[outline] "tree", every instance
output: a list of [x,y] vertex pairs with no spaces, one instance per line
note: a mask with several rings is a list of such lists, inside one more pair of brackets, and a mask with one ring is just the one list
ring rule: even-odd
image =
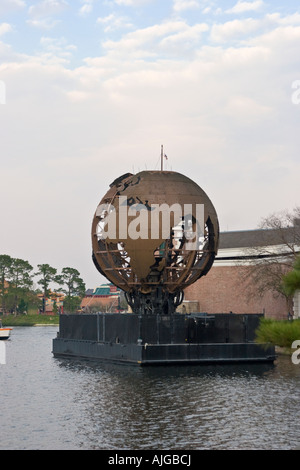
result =
[[33,267],[28,263],[30,262],[17,258],[12,258],[10,281],[8,290],[11,295],[12,293],[13,301],[13,310],[17,313],[17,306],[20,299],[29,294],[31,288],[33,284],[32,277],[32,273]]
[[287,295],[294,295],[297,290],[300,290],[300,256],[298,256],[294,264],[293,270],[289,272],[284,276],[283,277],[283,287]]
[[26,302],[22,297],[18,305],[18,312],[23,314],[26,313],[27,313],[28,309],[28,302]]
[[[51,282],[57,282],[57,275],[56,277],[57,270],[49,265],[50,264],[38,264],[38,272],[34,274],[37,275],[41,276],[41,279],[37,281],[38,284],[42,286],[43,290],[44,299],[48,297],[49,293],[49,286]],[[45,305],[45,300],[44,300],[43,307],[43,311],[44,311]]]
[[57,304],[55,300],[54,299],[53,306],[52,310],[54,314],[57,314],[58,310]]
[[6,301],[7,291],[7,287],[6,282],[8,282],[10,278],[11,274],[12,258],[8,255],[0,255],[0,287],[1,305],[3,312],[6,310],[5,299]]
[[300,241],[300,207],[296,207],[291,213],[287,211],[275,213],[263,219],[259,227],[261,231],[260,238],[260,243],[245,250],[245,256],[247,263],[242,279],[248,289],[248,294],[250,297],[254,295],[262,295],[268,291],[272,291],[275,296],[283,296],[286,300],[289,309],[291,305],[291,293],[284,287],[283,279],[292,269],[299,251]]
[[72,311],[76,310],[79,306],[81,299],[85,294],[86,287],[84,282],[80,276],[80,273],[76,269],[68,267],[62,268],[62,274],[56,277],[58,283],[65,287],[60,288],[61,291],[65,293],[66,297],[65,302],[67,311]]

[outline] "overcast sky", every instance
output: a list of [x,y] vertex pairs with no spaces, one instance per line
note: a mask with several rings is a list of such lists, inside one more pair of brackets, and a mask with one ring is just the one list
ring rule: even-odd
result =
[[77,268],[89,288],[93,288],[104,281],[93,266],[91,259],[91,224],[97,205],[113,180],[124,173],[159,168],[160,147],[162,143],[168,158],[165,168],[185,174],[199,184],[210,197],[218,213],[221,231],[256,228],[262,218],[272,213],[300,205],[299,177],[300,173],[300,89],[300,12],[299,1],[257,0],[251,1],[157,0],[0,0],[0,128],[1,168],[0,191],[1,202],[0,253],[28,260],[35,268],[38,263],[48,263],[59,270],[67,266]]

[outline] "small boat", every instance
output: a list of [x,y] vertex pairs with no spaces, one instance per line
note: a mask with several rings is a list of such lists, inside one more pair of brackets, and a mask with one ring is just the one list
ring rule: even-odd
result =
[[2,327],[2,324],[0,320],[0,340],[5,340],[9,338],[11,333],[12,328],[6,327]]

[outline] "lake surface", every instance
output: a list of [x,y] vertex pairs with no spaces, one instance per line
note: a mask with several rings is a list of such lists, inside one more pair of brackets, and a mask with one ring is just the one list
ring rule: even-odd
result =
[[300,365],[293,364],[290,356],[280,356],[274,365],[231,365],[164,367],[142,368],[75,360],[65,360],[54,358],[52,354],[52,340],[56,335],[58,327],[17,327],[13,329],[11,339],[5,342],[6,354],[6,364],[0,364],[0,400],[1,406],[0,449],[26,450],[33,449],[59,449],[153,450],[250,449],[285,450],[300,448]]

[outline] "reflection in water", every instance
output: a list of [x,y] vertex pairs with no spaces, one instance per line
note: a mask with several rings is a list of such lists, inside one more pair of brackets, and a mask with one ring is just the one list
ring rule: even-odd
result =
[[75,373],[88,375],[89,379],[83,387],[86,400],[89,426],[84,428],[80,446],[89,441],[89,448],[99,448],[99,444],[106,449],[231,449],[290,448],[290,443],[286,436],[291,424],[291,417],[297,410],[297,403],[290,401],[292,414],[286,414],[287,394],[286,381],[295,369],[293,365],[289,367],[278,365],[237,365],[181,367],[161,367],[139,368],[129,366],[105,365],[68,361],[61,363],[61,367],[71,370]]
[[5,403],[8,410],[8,417],[5,429],[0,430],[0,447],[20,449],[131,449],[177,450],[208,449],[291,449],[299,446],[300,431],[295,424],[299,422],[299,401],[300,367],[293,364],[288,356],[282,357],[273,365],[231,365],[164,367],[140,367],[99,363],[87,361],[54,359],[51,353],[51,341],[57,332],[50,328],[17,328],[7,350],[8,362],[1,370],[1,404]]

